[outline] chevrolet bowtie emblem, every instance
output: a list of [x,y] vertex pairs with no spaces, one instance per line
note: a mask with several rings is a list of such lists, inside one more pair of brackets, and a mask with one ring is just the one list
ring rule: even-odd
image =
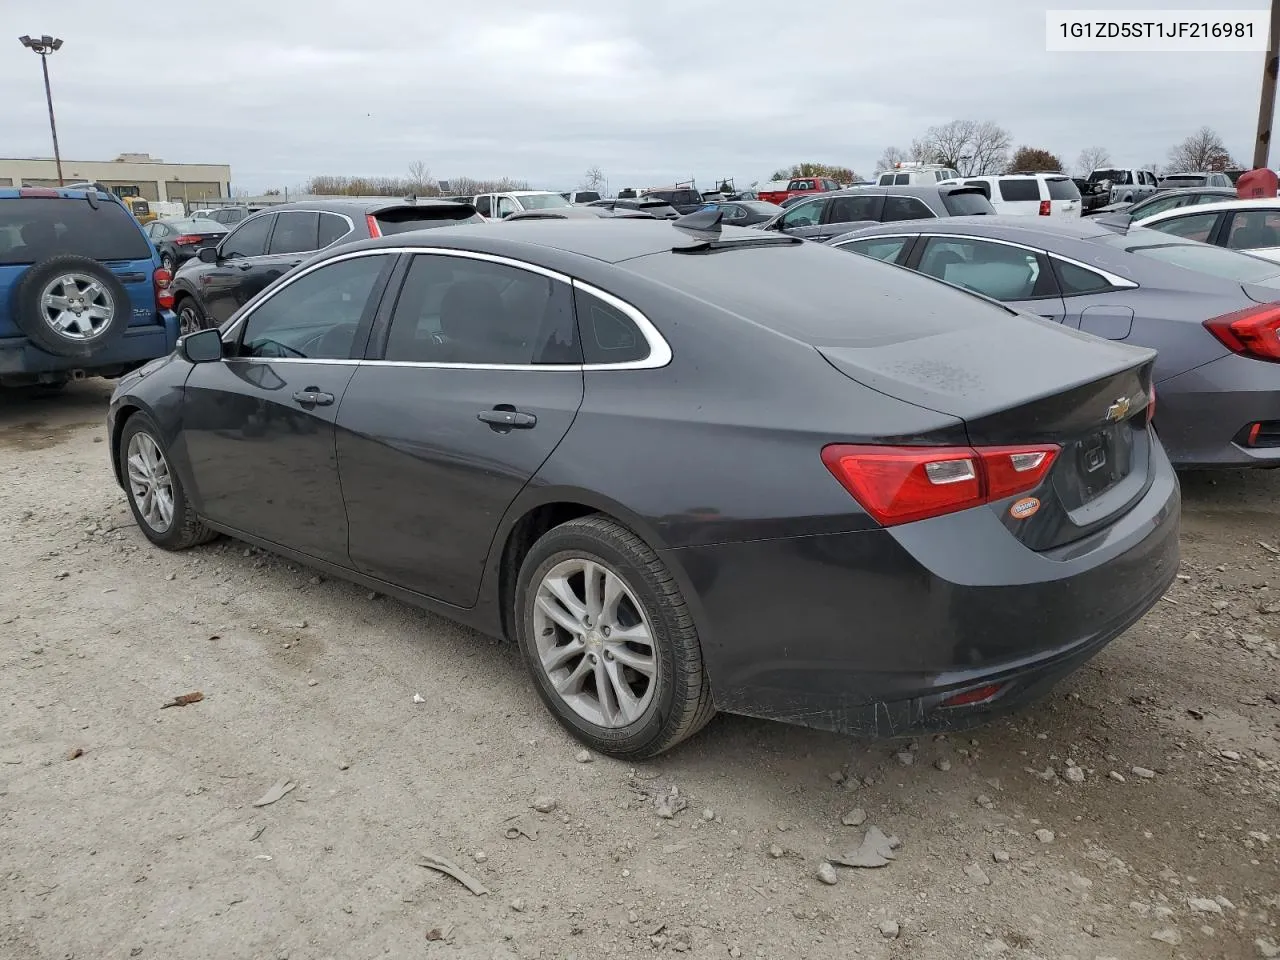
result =
[[1130,410],[1131,404],[1129,398],[1117,398],[1109,407],[1106,414],[1106,420],[1113,422],[1118,422],[1124,419]]

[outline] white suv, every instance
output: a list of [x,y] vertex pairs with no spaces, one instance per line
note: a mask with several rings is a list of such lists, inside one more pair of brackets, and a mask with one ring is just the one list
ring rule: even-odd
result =
[[472,198],[472,202],[480,216],[487,220],[499,220],[518,212],[533,210],[570,207],[571,203],[560,194],[548,191],[517,190],[499,193],[481,194]]
[[1036,173],[992,176],[975,176],[944,181],[949,184],[977,187],[983,190],[998,215],[1010,215],[1080,217],[1082,213],[1082,202],[1080,193],[1072,179],[1061,173]]

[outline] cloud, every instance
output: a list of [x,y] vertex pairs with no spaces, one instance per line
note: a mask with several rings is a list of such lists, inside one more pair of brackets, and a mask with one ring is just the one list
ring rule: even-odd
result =
[[[795,9],[759,2],[546,0],[537,6],[506,0],[450,5],[409,0],[220,0],[215,4],[177,4],[151,14],[114,18],[90,0],[7,0],[5,20],[15,32],[56,33],[66,44],[50,61],[62,150],[71,159],[99,159],[139,150],[174,161],[230,163],[238,187],[294,186],[315,174],[401,175],[419,159],[437,176],[511,176],[562,189],[576,185],[586,167],[601,166],[614,188],[683,179],[764,180],[774,168],[807,159],[843,164],[868,173],[887,144],[905,145],[928,126],[956,118],[991,119],[1010,129],[1016,143],[1046,147],[1071,162],[1083,146],[1106,145],[1117,162],[1162,161],[1171,145],[1206,122],[1217,129],[1238,159],[1250,156],[1262,54],[1051,54],[1044,51],[1044,12],[1055,3],[1026,0],[973,0],[968,4],[923,0],[907,5],[826,2]],[[0,44],[0,120],[5,152],[21,157],[50,153],[39,65],[16,41]],[[1238,0],[1195,0],[1194,7],[1232,9]]]

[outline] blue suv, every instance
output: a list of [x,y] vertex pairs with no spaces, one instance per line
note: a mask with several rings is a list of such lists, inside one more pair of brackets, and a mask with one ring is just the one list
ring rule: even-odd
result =
[[94,190],[35,188],[0,188],[0,386],[55,385],[86,376],[116,377],[174,349],[178,334],[168,271],[161,268],[158,255],[140,225],[115,196]]

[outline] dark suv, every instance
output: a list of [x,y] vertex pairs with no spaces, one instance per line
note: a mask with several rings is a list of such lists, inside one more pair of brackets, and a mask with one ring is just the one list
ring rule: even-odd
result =
[[650,198],[659,199],[668,204],[680,214],[687,214],[702,208],[703,202],[700,192],[690,185],[674,185],[676,186],[648,189],[643,192],[642,198]]
[[61,188],[0,188],[0,386],[58,385],[83,376],[116,376],[172,351],[179,332],[168,287],[170,277],[139,224],[113,194]]
[[774,230],[821,242],[873,223],[969,215],[994,214],[995,210],[980,188],[955,185],[906,185],[862,187],[818,194],[795,204],[765,223],[759,225],[759,229]]
[[257,293],[317,251],[341,243],[428,228],[483,221],[470,203],[431,199],[406,200],[394,199],[335,199],[284,204],[265,209],[244,219],[214,247],[206,247],[178,270],[173,282],[174,303],[183,333],[221,324]]

